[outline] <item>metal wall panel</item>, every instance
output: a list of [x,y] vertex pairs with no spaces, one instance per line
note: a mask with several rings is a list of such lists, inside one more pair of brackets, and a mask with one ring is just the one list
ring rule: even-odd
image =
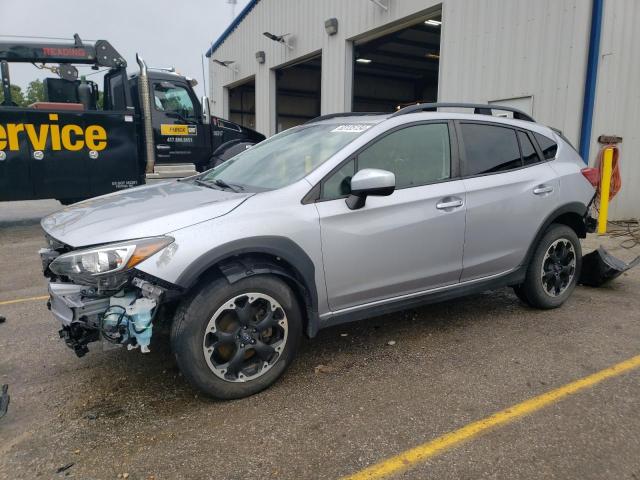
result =
[[[438,100],[444,101],[486,102],[530,97],[532,112],[537,121],[561,129],[576,146],[579,139],[591,16],[591,0],[382,0],[390,6],[387,12],[368,0],[261,0],[211,57],[221,60],[233,60],[238,72],[210,63],[211,93],[214,114],[228,116],[225,88],[254,75],[256,79],[256,124],[258,130],[268,135],[275,133],[275,69],[322,50],[322,88],[321,109],[323,114],[351,110],[352,74],[352,41],[368,36],[377,35],[406,21],[413,21],[442,4],[443,18]],[[640,119],[640,63],[637,58],[640,47],[640,0],[606,0],[591,154],[597,154],[596,137],[603,133],[614,133],[625,137],[622,149],[623,189],[612,205],[612,218],[640,217],[640,190],[634,187],[640,180],[640,132],[637,126]],[[294,50],[263,37],[264,30],[275,34],[292,33]],[[339,22],[339,34],[329,37],[324,30],[324,20],[335,16]],[[260,66],[254,58],[258,50],[266,51],[266,63]]]
[[[419,16],[440,4],[441,0],[382,0],[389,5],[387,12],[369,0],[261,0],[211,57],[220,60],[233,60],[238,73],[210,62],[212,112],[225,117],[226,113],[225,88],[251,76],[256,75],[256,124],[259,131],[268,135],[275,133],[275,77],[272,70],[318,51],[322,49],[323,59],[321,107],[323,114],[351,110],[351,46],[349,41],[361,36],[386,29],[389,25],[409,17]],[[290,50],[284,46],[268,39],[261,34],[266,31],[276,34],[292,33],[294,49]],[[338,34],[329,37],[324,28],[324,20],[334,17],[339,21]],[[255,53],[260,50],[266,52],[266,63],[261,65],[256,62]]]
[[597,136],[604,134],[615,134],[623,137],[623,142],[620,146],[621,170],[623,182],[622,190],[611,203],[610,216],[614,219],[640,218],[640,31],[640,2],[636,0],[606,0],[605,5],[601,44],[591,149],[592,163],[598,151]]
[[484,103],[497,100],[532,96],[532,115],[539,122],[561,129],[569,139],[577,144],[579,136],[589,35],[591,2],[582,0],[445,0],[443,18],[439,92],[439,101],[464,101]]

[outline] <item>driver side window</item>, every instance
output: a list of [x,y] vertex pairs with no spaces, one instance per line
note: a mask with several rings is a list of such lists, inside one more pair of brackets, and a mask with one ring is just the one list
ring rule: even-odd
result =
[[154,84],[154,103],[157,110],[163,112],[176,114],[186,119],[195,120],[196,118],[194,105],[192,100],[187,91],[184,87],[175,85],[170,82],[162,82]]
[[396,177],[396,188],[402,188],[418,186],[443,180],[450,177],[450,146],[448,128],[448,124],[421,124],[407,127],[388,134],[359,154],[358,159],[358,170],[369,168],[376,168],[393,172]]
[[375,168],[393,172],[396,177],[396,188],[403,188],[423,185],[440,181],[450,178],[450,145],[448,125],[444,123],[431,123],[410,126],[393,132],[381,138],[361,152],[355,160],[350,160],[332,174],[323,182],[321,198],[325,200],[340,198],[350,194],[350,181],[355,172],[367,168]]

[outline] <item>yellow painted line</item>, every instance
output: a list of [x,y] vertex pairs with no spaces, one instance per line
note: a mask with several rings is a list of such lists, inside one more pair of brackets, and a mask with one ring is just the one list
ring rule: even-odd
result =
[[27,302],[31,301],[44,300],[48,299],[50,297],[47,295],[45,296],[39,296],[23,298],[11,300],[4,301],[0,301],[0,306],[2,305],[6,305],[20,303]]
[[433,440],[406,451],[398,455],[382,461],[347,477],[342,480],[369,480],[385,478],[406,470],[444,451],[481,434],[492,428],[503,425],[559,401],[568,396],[593,386],[603,381],[640,367],[640,355],[634,357],[588,376],[498,412],[490,416],[443,435]]

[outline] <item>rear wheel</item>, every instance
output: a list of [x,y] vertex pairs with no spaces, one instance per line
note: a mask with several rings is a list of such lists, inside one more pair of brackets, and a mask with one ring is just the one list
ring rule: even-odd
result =
[[563,304],[574,290],[578,280],[582,263],[581,245],[575,232],[565,225],[553,224],[544,235],[534,253],[529,265],[524,283],[514,288],[516,295],[526,303],[534,307],[544,309],[556,308]]
[[172,330],[171,344],[179,367],[189,381],[208,395],[221,399],[241,398],[258,392],[271,385],[286,369],[293,359],[301,340],[302,320],[299,306],[291,289],[277,277],[269,275],[262,275],[243,279],[231,285],[224,279],[218,279],[200,289],[177,313]]

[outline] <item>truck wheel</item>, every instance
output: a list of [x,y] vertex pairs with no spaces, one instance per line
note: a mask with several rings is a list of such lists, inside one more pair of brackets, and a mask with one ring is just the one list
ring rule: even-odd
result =
[[205,170],[213,169],[222,163],[223,163],[220,159],[214,156],[212,156],[207,163],[206,166]]
[[538,245],[530,262],[524,283],[515,290],[517,296],[523,295],[525,302],[534,307],[542,309],[550,309],[559,307],[564,303],[574,290],[578,280],[582,263],[581,245],[575,232],[565,225],[553,224],[546,232]]
[[77,198],[73,198],[57,199],[62,205],[66,206],[74,204],[84,200],[86,200],[86,198],[79,197]]
[[188,380],[207,395],[219,399],[236,399],[254,394],[268,387],[278,379],[293,360],[301,340],[302,330],[301,311],[295,296],[286,283],[273,275],[258,275],[230,284],[223,278],[217,279],[202,287],[177,310],[172,327],[171,344],[179,368]]

